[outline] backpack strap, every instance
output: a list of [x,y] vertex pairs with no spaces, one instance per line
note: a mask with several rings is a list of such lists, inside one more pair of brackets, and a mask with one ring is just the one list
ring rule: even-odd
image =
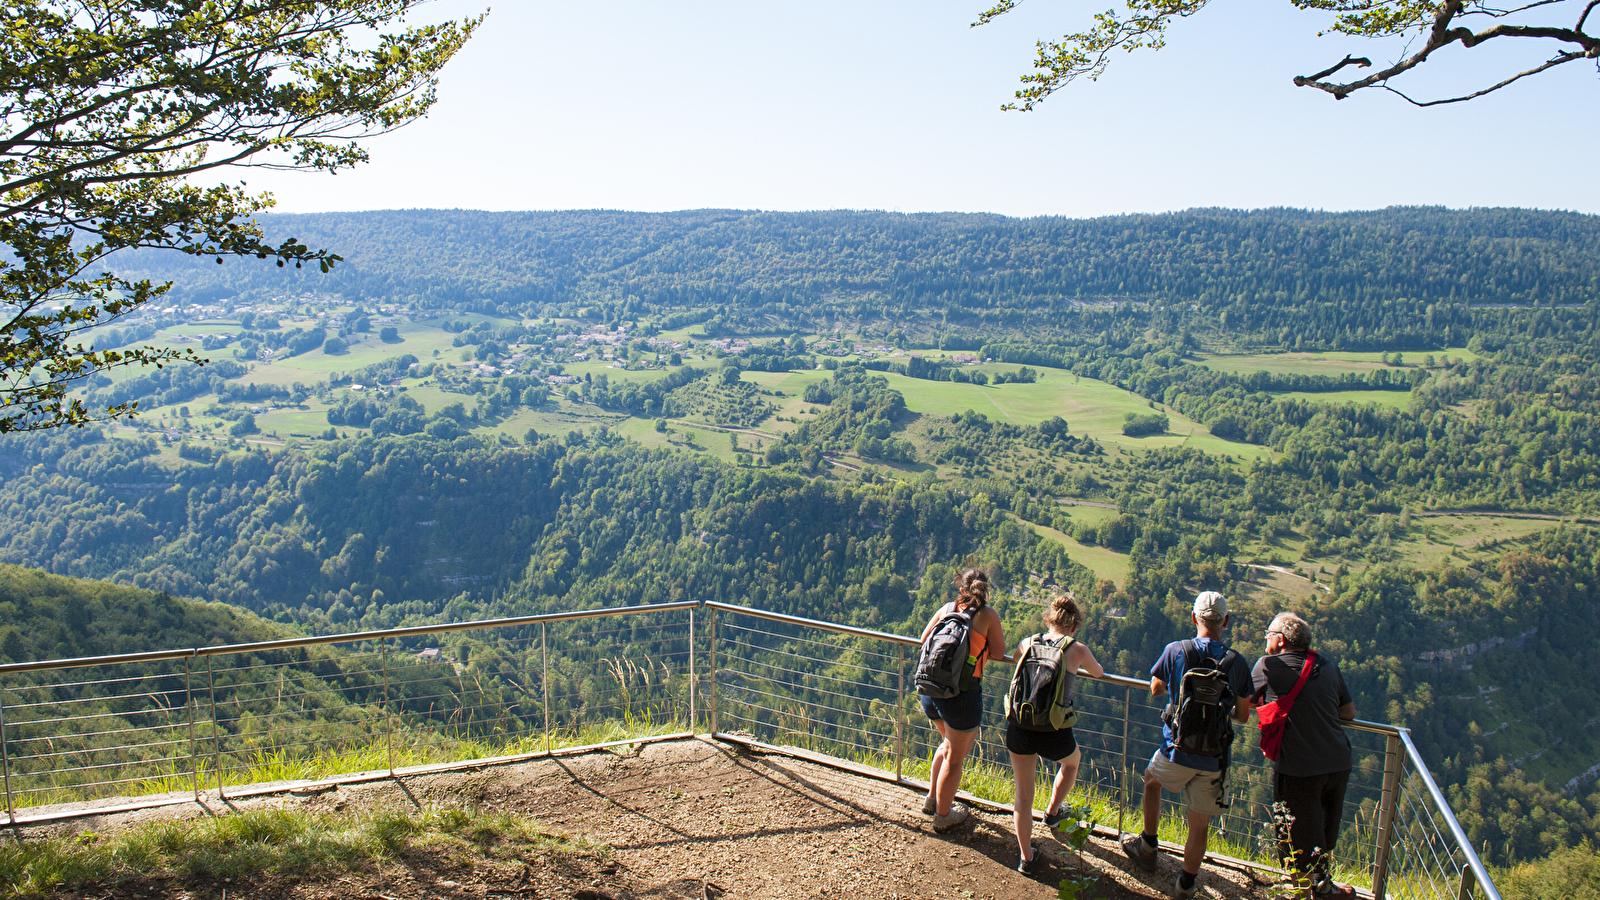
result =
[[1237,661],[1240,657],[1237,652],[1229,648],[1217,664],[1218,670],[1224,672],[1230,671],[1233,663]]
[[1185,672],[1196,667],[1200,660],[1199,652],[1196,645],[1195,641],[1191,639],[1185,639],[1182,643],[1182,650],[1184,655],[1185,667]]
[[[1037,642],[1038,634],[1026,638],[1020,643],[1016,654],[1016,658],[1013,675],[1014,684],[1020,676],[1032,646]],[[1009,696],[1007,702],[1009,703]]]

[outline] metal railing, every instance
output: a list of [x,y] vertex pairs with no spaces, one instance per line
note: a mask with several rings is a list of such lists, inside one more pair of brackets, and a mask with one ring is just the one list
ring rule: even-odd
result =
[[[708,703],[713,734],[779,747],[796,747],[883,769],[899,781],[924,786],[908,769],[924,775],[939,738],[924,719],[911,678],[919,643],[915,638],[713,602],[707,603],[713,677]],[[1492,881],[1404,728],[1360,720],[1347,723],[1354,763],[1340,840],[1331,854],[1343,877],[1353,878],[1377,897],[1500,900]],[[1116,815],[1116,832],[1141,826],[1142,768],[1161,743],[1160,713],[1166,699],[1151,699],[1148,680],[1109,674],[1099,679],[1080,674],[1074,700],[1080,718],[1073,731],[1083,752],[1078,784]],[[1229,779],[1232,804],[1214,827],[1216,836],[1245,863],[1276,857],[1270,831],[1271,771],[1256,749],[1257,730],[1244,727],[1234,747]],[[1000,693],[985,697],[984,725],[968,763],[1010,777]],[[1046,798],[1053,771],[1041,764],[1036,798]]]
[[[721,603],[686,601],[180,650],[0,665],[0,767],[9,826],[281,789],[260,784],[368,780],[650,740],[682,738],[704,729],[717,737],[802,752],[873,768],[889,779],[919,787],[938,736],[923,721],[911,677],[919,642],[914,638]],[[1500,900],[1492,881],[1404,728],[1358,720],[1347,725],[1355,760],[1340,840],[1331,855],[1340,872],[1380,897]],[[1084,753],[1078,783],[1123,830],[1138,822],[1143,765],[1160,743],[1159,707],[1144,680],[1111,675],[1078,678],[1076,735]],[[1217,820],[1215,844],[1242,864],[1266,866],[1274,854],[1268,827],[1272,775],[1255,750],[1255,728],[1244,728],[1233,753],[1230,811]],[[1009,776],[998,693],[986,699],[984,728],[968,765]],[[86,799],[103,802],[59,809],[53,805]]]

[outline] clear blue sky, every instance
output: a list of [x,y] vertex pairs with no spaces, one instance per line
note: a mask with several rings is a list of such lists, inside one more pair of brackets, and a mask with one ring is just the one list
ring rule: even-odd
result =
[[[948,210],[1086,216],[1207,206],[1360,209],[1402,204],[1541,207],[1599,212],[1600,80],[1592,64],[1576,63],[1474,103],[1421,111],[1374,90],[1341,102],[1291,85],[1292,76],[1318,70],[1352,51],[1387,60],[1400,48],[1314,34],[1322,17],[1293,10],[1287,1],[1219,4],[1175,28],[1168,49],[1118,57],[1101,82],[1074,84],[1029,114],[999,112],[1031,59],[1033,39],[1080,28],[1104,4],[1032,0],[990,26],[967,27],[988,1],[902,0],[785,3],[501,0],[478,35],[443,74],[439,104],[429,118],[371,142],[372,163],[339,176],[252,172],[250,186],[274,191],[284,212],[417,207],[663,210],[697,208]],[[1509,62],[1491,49],[1449,52],[1435,71],[1409,85],[1426,94],[1429,81],[1456,75],[1479,87],[1489,72],[1473,59]],[[430,20],[482,10],[484,1],[443,0],[423,10]]]

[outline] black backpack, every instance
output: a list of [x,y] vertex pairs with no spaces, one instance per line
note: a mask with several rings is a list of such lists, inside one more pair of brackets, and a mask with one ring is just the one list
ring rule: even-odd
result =
[[915,683],[919,692],[934,699],[948,699],[957,696],[969,683],[970,673],[975,670],[976,660],[970,655],[972,616],[970,611],[952,609],[938,619],[922,645],[915,673]]
[[1230,648],[1221,660],[1202,655],[1192,640],[1184,640],[1182,644],[1186,667],[1179,684],[1177,702],[1168,705],[1162,719],[1173,731],[1173,743],[1178,751],[1197,756],[1219,758],[1226,754],[1234,738],[1231,716],[1236,704],[1228,680],[1228,672],[1239,656]]
[[1026,639],[1018,651],[1016,665],[1008,694],[1005,699],[1005,711],[1008,720],[1024,730],[1046,732],[1054,732],[1073,727],[1078,717],[1066,686],[1067,676],[1065,654],[1075,639],[1067,635],[1055,643],[1042,633]]

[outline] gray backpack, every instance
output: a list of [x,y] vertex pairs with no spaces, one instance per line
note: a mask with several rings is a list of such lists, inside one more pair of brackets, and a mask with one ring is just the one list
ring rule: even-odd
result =
[[948,699],[957,696],[969,683],[969,673],[975,670],[976,659],[970,655],[972,616],[969,611],[953,609],[939,618],[923,643],[915,671],[915,683],[919,692],[935,699]]

